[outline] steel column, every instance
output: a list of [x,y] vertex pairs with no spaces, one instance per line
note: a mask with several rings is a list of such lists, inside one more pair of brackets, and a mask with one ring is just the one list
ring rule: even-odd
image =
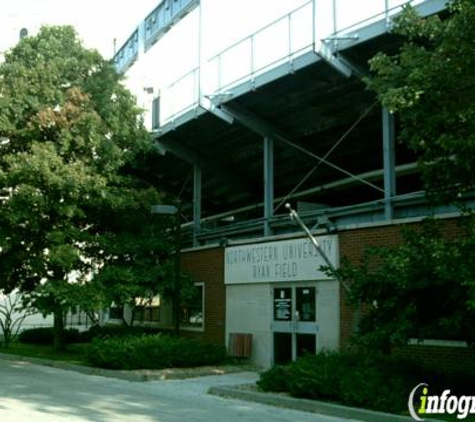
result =
[[199,246],[198,236],[201,230],[201,206],[202,196],[201,192],[202,190],[202,173],[201,169],[198,165],[194,165],[194,172],[193,195],[193,246]]
[[382,113],[383,145],[384,184],[385,214],[385,219],[390,221],[394,216],[394,212],[392,200],[396,194],[395,158],[395,127],[394,116],[385,108],[383,108]]
[[264,144],[264,236],[272,236],[272,230],[270,225],[273,214],[274,192],[274,141],[269,137],[264,137],[263,146]]

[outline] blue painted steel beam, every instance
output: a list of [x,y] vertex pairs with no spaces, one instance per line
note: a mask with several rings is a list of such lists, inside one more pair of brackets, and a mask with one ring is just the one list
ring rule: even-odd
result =
[[264,236],[272,236],[271,222],[273,215],[274,191],[274,141],[270,137],[266,136],[263,143],[264,147]]
[[202,192],[202,174],[201,167],[195,164],[194,167],[194,173],[193,196],[193,246],[199,246],[199,242],[198,237],[201,231],[201,214]]
[[394,215],[393,199],[396,195],[396,185],[395,162],[395,129],[394,116],[384,107],[382,111],[383,135],[383,155],[384,177],[384,192],[385,214],[385,219],[389,220],[393,219]]

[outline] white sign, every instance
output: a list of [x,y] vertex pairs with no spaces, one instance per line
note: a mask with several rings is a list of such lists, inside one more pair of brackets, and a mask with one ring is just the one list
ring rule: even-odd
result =
[[[230,247],[225,249],[225,284],[261,283],[318,280],[326,280],[332,278],[320,270],[321,266],[327,266],[325,261],[312,244],[309,239],[305,238]],[[331,236],[322,236],[317,238],[320,246],[332,264],[336,267],[338,266],[338,238],[335,234]]]

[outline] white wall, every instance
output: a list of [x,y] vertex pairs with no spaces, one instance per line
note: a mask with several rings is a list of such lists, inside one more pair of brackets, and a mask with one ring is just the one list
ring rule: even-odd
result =
[[242,285],[228,285],[226,288],[226,342],[229,342],[229,333],[249,333],[253,335],[252,358],[253,362],[266,367],[270,366],[272,347],[272,341],[270,328],[271,322],[271,289],[269,284],[246,284]]
[[323,350],[333,350],[338,349],[339,345],[340,327],[340,312],[339,289],[339,281],[326,281],[317,283],[317,303],[316,318],[319,329],[317,336],[317,352]]
[[[226,285],[226,341],[229,342],[229,333],[248,333],[253,335],[252,362],[263,367],[270,367],[273,363],[273,333],[272,329],[273,317],[273,287],[288,287],[294,284],[302,285],[302,283],[271,283],[259,284]],[[317,289],[316,306],[316,322],[318,329],[316,336],[317,351],[339,349],[340,323],[339,283],[334,280],[329,281],[315,281],[314,284]],[[306,286],[312,284],[305,282]]]

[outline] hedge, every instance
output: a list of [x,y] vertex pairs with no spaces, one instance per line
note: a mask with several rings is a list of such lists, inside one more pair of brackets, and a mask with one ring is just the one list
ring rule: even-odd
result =
[[285,366],[276,366],[261,374],[260,379],[257,383],[262,391],[287,392],[296,397],[303,398],[329,401],[351,406],[395,413],[405,413],[407,409],[407,402],[410,391],[421,382],[428,383],[433,391],[450,388],[453,393],[465,394],[472,393],[475,379],[475,374],[456,374],[444,373],[441,369],[433,368],[424,368],[416,363],[382,355],[368,354],[356,354],[332,352],[323,352],[316,355],[307,355]]
[[[23,344],[44,345],[53,345],[54,333],[54,327],[38,327],[36,328],[26,329],[21,332],[18,336],[18,341]],[[78,343],[86,341],[82,334],[76,329],[72,328],[64,329],[64,337],[63,337],[65,344]]]
[[113,369],[160,369],[172,367],[190,367],[223,364],[227,356],[225,347],[217,344],[203,342],[196,340],[157,334],[125,337],[99,338],[94,339],[86,351],[86,358],[89,364],[97,367]]

